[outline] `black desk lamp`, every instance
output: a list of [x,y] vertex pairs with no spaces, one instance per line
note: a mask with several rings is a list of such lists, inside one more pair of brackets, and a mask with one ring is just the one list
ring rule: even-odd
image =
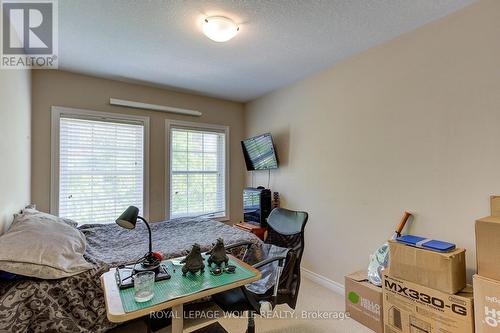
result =
[[146,255],[142,261],[140,266],[135,268],[136,271],[144,271],[157,270],[160,265],[160,260],[153,255],[152,250],[152,236],[150,227],[147,221],[143,217],[139,216],[139,209],[134,206],[130,206],[114,221],[120,226],[127,229],[134,229],[136,225],[137,219],[139,219],[143,221],[147,227],[149,234],[149,251]]

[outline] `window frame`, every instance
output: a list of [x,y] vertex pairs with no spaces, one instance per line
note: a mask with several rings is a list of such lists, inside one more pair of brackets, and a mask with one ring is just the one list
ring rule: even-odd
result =
[[105,112],[89,110],[56,106],[51,106],[51,164],[50,213],[57,216],[59,213],[59,190],[60,152],[60,121],[61,117],[101,121],[106,121],[118,123],[139,124],[143,126],[144,143],[143,150],[143,211],[139,213],[146,219],[149,219],[149,167],[150,145],[150,118],[146,116],[142,116],[118,113],[110,112]]
[[224,180],[225,202],[225,215],[212,218],[223,223],[230,220],[230,199],[229,195],[230,181],[230,126],[213,124],[175,120],[169,119],[165,119],[165,195],[165,219],[170,219],[171,195],[172,174],[171,165],[171,133],[172,135],[171,129],[176,127],[201,131],[211,131],[223,133],[225,137],[225,161]]

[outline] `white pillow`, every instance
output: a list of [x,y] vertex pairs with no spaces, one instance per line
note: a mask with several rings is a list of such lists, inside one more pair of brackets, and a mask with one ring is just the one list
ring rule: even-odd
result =
[[58,217],[31,209],[25,209],[22,213],[15,216],[12,224],[8,231],[0,237],[0,270],[20,275],[46,279],[56,279],[71,276],[90,269],[94,267],[83,258],[86,244],[85,236],[81,232]]
[[31,204],[31,205],[24,207],[26,208],[21,211],[21,214],[15,214],[13,224],[16,220],[20,221],[25,220],[27,215],[35,215],[39,218],[52,221],[61,222],[65,223],[71,226],[76,228],[78,225],[78,223],[72,220],[67,218],[63,218],[53,215],[38,211],[35,206],[36,205]]

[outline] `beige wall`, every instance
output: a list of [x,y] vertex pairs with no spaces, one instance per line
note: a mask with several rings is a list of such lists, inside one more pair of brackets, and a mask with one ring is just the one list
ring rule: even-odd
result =
[[[352,58],[346,61],[248,104],[246,110],[247,135],[271,131],[275,138],[282,165],[272,176],[271,188],[281,192],[285,206],[308,211],[310,216],[306,239],[305,268],[341,283],[345,274],[367,266],[369,254],[391,235],[404,209],[416,212],[416,218],[410,230],[414,234],[455,242],[468,250],[469,275],[475,266],[474,251],[474,219],[489,214],[489,195],[500,191],[500,0],[484,0],[447,17]],[[267,183],[266,173],[257,176],[261,184]]]
[[29,71],[13,70],[0,70],[0,131],[2,138],[0,142],[0,154],[1,158],[0,169],[0,182],[2,190],[0,192],[0,235],[7,229],[12,221],[13,214],[21,210],[30,200],[30,153],[31,99],[31,77]]
[[[243,136],[243,104],[151,87],[103,79],[61,71],[47,70],[33,71],[32,154],[32,199],[42,211],[50,211],[50,132],[51,106],[60,106],[110,112],[150,116],[150,196],[149,214],[152,221],[163,220],[165,211],[165,131],[165,118],[180,120],[219,124],[230,126],[230,212],[232,221],[238,221],[242,215],[241,193],[244,181],[244,163],[239,142]],[[201,110],[203,117],[191,117],[151,111],[139,110],[109,105],[109,97]]]

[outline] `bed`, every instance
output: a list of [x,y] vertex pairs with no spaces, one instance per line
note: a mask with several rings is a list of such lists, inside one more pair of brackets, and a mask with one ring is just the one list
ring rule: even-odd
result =
[[[87,243],[85,259],[95,265],[93,269],[70,277],[56,280],[25,279],[17,281],[0,281],[0,332],[90,332],[97,333],[104,332],[116,326],[107,320],[104,301],[99,278],[105,272],[112,266],[133,262],[142,257],[147,250],[148,239],[146,227],[141,223],[133,230],[124,229],[115,224],[82,225],[78,228],[84,233]],[[151,224],[153,236],[153,250],[160,252],[167,258],[182,256],[195,242],[201,245],[203,251],[208,250],[218,237],[222,237],[227,245],[243,241],[250,241],[254,243],[248,256],[254,260],[259,260],[262,241],[252,234],[216,221],[202,218],[181,218]]]

